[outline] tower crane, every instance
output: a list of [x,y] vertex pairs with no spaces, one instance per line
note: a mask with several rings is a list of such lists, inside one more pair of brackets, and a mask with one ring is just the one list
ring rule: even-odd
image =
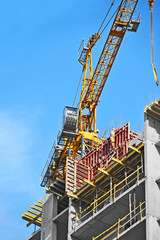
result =
[[[127,31],[131,31],[136,32],[138,28],[141,19],[140,14],[133,17],[138,0],[121,0],[120,4],[110,20],[115,17],[102,51],[95,69],[93,73],[92,60],[92,49],[100,38],[105,28],[101,32],[99,31],[92,35],[87,42],[83,40],[79,50],[79,61],[82,65],[82,88],[78,108],[73,106],[71,107],[66,106],[64,110],[62,125],[62,129],[59,133],[57,139],[57,144],[54,144],[41,176],[41,186],[46,186],[47,192],[51,191],[50,185],[58,178],[61,179],[65,179],[66,157],[70,156],[77,161],[98,145],[102,143],[102,139],[97,138],[96,119],[96,108],[100,99],[100,97],[112,67],[120,47],[126,32]],[[148,0],[151,11],[153,7],[154,0]],[[116,0],[113,0],[109,10],[110,10]],[[154,61],[153,63],[153,69],[155,69]],[[156,81],[158,83],[158,77]]]

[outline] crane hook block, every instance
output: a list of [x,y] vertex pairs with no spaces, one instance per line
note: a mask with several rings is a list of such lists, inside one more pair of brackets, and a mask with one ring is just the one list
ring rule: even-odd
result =
[[159,84],[159,82],[157,74],[156,69],[154,64],[152,64],[154,77],[156,82],[157,87]]
[[153,10],[153,5],[155,0],[148,0],[149,5],[149,9],[152,10]]

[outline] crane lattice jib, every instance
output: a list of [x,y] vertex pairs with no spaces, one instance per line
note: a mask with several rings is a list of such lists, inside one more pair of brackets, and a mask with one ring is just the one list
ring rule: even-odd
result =
[[100,96],[113,64],[117,54],[120,46],[128,27],[135,9],[138,2],[138,0],[122,0],[117,12],[116,16],[105,44],[100,57],[98,63],[94,72],[92,80],[90,83],[82,101],[82,109],[87,108],[90,110],[90,116],[93,112],[98,103]]

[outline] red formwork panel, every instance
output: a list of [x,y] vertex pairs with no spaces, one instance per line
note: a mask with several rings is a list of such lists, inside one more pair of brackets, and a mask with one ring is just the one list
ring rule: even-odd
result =
[[116,131],[114,137],[115,135],[114,142],[114,147],[111,143],[111,139],[110,137],[105,140],[102,144],[90,152],[78,161],[73,161],[72,158],[68,157],[66,161],[66,192],[74,192],[84,186],[84,179],[91,180],[98,174],[98,168],[106,169],[113,161],[112,158],[114,157],[118,159],[124,155],[128,152],[128,147],[127,143],[138,135],[134,132],[130,130],[130,124],[128,123]]
[[138,135],[135,132],[131,131],[130,130],[130,124],[128,123],[119,129],[115,132],[115,138],[114,147],[112,146],[110,137],[108,138],[97,148],[88,153],[88,154],[81,159],[80,159],[79,163],[84,163],[82,164],[90,168],[90,180],[91,180],[96,176],[98,172],[98,168],[107,168],[110,163],[111,165],[112,159],[112,157],[114,157],[118,159],[124,155],[128,152],[128,148],[127,143],[135,137]]

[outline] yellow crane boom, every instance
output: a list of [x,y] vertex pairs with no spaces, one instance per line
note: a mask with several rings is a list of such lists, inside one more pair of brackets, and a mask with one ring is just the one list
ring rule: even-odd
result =
[[[101,93],[108,78],[108,76],[112,67],[125,34],[128,29],[130,24],[132,24],[132,17],[136,7],[138,0],[122,0],[120,4],[114,21],[106,41],[98,62],[92,78],[84,95],[81,99],[80,106],[81,110],[88,109],[88,118],[89,120],[87,124],[89,129],[92,129],[92,125],[91,127],[90,124],[94,124],[95,118],[96,120],[95,113],[96,115],[95,110],[100,98]],[[84,122],[83,115],[81,116],[83,122]],[[85,117],[86,119],[86,115],[85,113]]]

